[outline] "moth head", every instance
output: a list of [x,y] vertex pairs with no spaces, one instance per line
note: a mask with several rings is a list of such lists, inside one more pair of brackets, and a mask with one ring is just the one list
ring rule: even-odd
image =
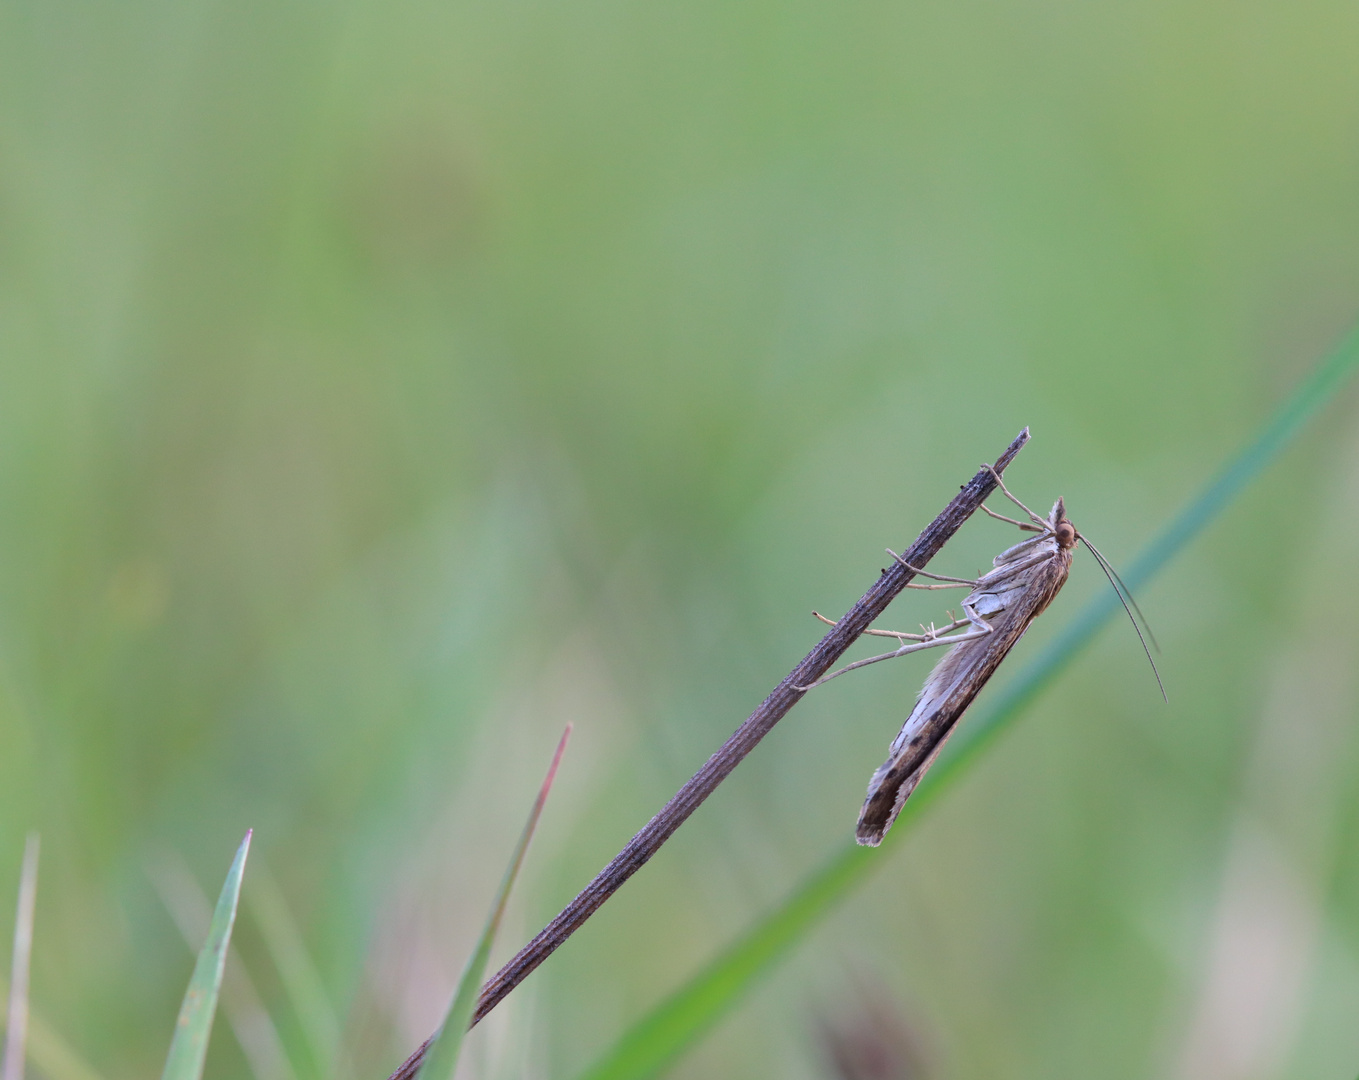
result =
[[1074,525],[1065,516],[1064,502],[1060,497],[1054,505],[1050,518],[1052,532],[1060,548],[1069,549],[1075,545],[1079,537]]

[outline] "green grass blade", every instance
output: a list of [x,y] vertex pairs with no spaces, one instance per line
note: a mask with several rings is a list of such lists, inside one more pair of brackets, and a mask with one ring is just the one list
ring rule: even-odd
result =
[[[276,1026],[242,959],[237,955],[226,964],[220,990],[219,1009],[233,1032],[254,1080],[298,1080]],[[147,873],[190,952],[195,952],[208,937],[213,913],[211,903],[186,863],[174,851],[166,850],[146,862]],[[257,865],[251,879],[259,877]],[[242,893],[248,899],[250,889]]]
[[11,979],[3,1063],[0,1073],[4,1080],[23,1080],[29,1017],[28,998],[29,973],[35,911],[39,850],[38,833],[31,833],[27,837],[22,864],[13,942]]
[[560,740],[549,769],[515,849],[486,925],[464,970],[452,1002],[417,1075],[416,1080],[452,1080],[464,1038],[470,1025],[492,946],[510,894],[554,779],[571,730],[569,723]]
[[228,874],[213,915],[207,939],[200,952],[179,1013],[162,1080],[200,1080],[202,1073],[237,909],[244,868],[252,834],[248,831],[239,848]]
[[[848,848],[803,883],[793,895],[679,991],[634,1025],[580,1080],[641,1080],[659,1073],[732,1008],[757,977],[805,937],[812,926],[865,879],[909,825],[961,774],[1022,710],[1091,641],[1095,633],[1121,606],[1111,591],[1088,604],[1023,672],[979,715],[971,718],[907,803],[881,848]],[[1298,431],[1344,386],[1359,365],[1359,332],[1357,328],[1341,341],[1249,444],[1168,524],[1131,565],[1124,577],[1131,586],[1148,581],[1278,457]]]

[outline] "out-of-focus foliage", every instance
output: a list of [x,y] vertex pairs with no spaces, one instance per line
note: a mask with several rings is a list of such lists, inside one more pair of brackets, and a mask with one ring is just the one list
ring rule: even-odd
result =
[[[0,925],[8,925],[25,831],[44,834],[31,992],[33,1012],[109,1080],[157,1074],[191,962],[144,869],[158,851],[177,850],[210,892],[247,826],[342,1020],[338,1076],[379,1079],[439,1022],[558,730],[571,719],[577,734],[499,941],[508,956],[634,832],[820,634],[808,610],[841,611],[975,469],[1029,423],[1035,436],[1008,477],[1031,505],[1064,495],[1073,518],[1118,565],[1268,416],[1359,309],[1359,12],[1343,4],[587,4],[19,3],[0,5]],[[1359,439],[1352,392],[1140,599],[1162,642],[1167,708],[1128,629],[1109,630],[891,856],[891,864],[675,1072],[676,1077],[819,1077],[829,1068],[816,1033],[866,979],[892,998],[930,1070],[949,1077],[1319,1076],[1352,1074],[1359,1056],[1359,744],[1353,658],[1359,646]],[[836,850],[930,660],[918,657],[842,679],[811,696],[630,885],[467,1041],[463,1076],[570,1075]],[[322,1070],[251,906],[248,873],[237,945],[303,1080]],[[975,521],[938,560],[939,572],[973,573],[1013,537],[1000,522]],[[1022,662],[1105,582],[1088,561],[1016,654]],[[207,1080],[252,1075],[225,1024],[208,1053]],[[922,593],[891,613],[907,630],[949,604]]]

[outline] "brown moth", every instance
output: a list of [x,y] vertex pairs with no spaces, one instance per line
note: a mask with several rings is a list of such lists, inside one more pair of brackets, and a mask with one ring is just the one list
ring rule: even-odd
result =
[[[967,708],[1035,618],[1049,606],[1066,581],[1077,542],[1085,543],[1107,574],[1125,607],[1132,598],[1105,560],[1067,519],[1063,500],[1059,498],[1046,519],[1037,515],[1012,496],[996,474],[1000,489],[1030,517],[1030,522],[1017,521],[981,507],[987,514],[1038,534],[1009,548],[993,559],[993,570],[977,580],[946,578],[909,568],[945,584],[907,586],[924,589],[967,587],[971,590],[961,605],[965,616],[942,628],[928,627],[921,636],[873,629],[866,633],[895,638],[902,643],[897,650],[850,664],[825,679],[863,665],[933,647],[953,646],[928,676],[910,714],[890,748],[888,758],[873,774],[857,825],[856,838],[860,845],[878,846]],[[949,636],[949,632],[964,627],[966,631]]]

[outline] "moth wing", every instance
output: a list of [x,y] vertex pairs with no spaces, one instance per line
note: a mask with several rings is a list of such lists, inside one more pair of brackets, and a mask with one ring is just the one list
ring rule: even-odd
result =
[[859,845],[875,847],[879,845],[901,811],[907,799],[933,763],[951,733],[951,728],[936,743],[925,759],[913,768],[911,773],[895,785],[889,785],[891,775],[909,755],[907,750],[892,755],[875,773],[870,783],[869,794],[862,809],[856,829],[856,840]]
[[1045,534],[1028,538],[1004,550],[993,559],[993,566],[998,568],[1015,561],[1028,554],[1038,545],[1051,538]]
[[856,829],[856,838],[861,845],[877,846],[896,819],[906,801],[937,756],[974,697],[1027,628],[1032,619],[1047,606],[1066,579],[1071,556],[1057,549],[1054,539],[1047,537],[1048,548],[1029,546],[1017,563],[1000,567],[988,574],[964,600],[964,606],[992,624],[993,635],[962,642],[950,649],[930,673],[907,720],[891,746],[887,760],[874,772]]

